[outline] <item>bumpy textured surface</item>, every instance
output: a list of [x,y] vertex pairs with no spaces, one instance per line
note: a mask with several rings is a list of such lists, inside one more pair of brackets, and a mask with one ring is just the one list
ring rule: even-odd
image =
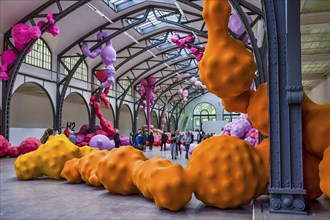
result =
[[65,162],[74,158],[80,157],[80,151],[78,147],[70,142],[66,136],[62,134],[58,136],[50,136],[47,142],[39,147],[37,150],[20,156],[15,161],[14,165],[16,172],[16,176],[20,179],[33,179],[38,177],[42,174],[46,175],[53,179],[61,179],[61,172],[64,166]]
[[99,148],[95,148],[88,146],[84,146],[79,148],[80,152],[79,157],[83,157],[91,153],[92,152],[98,151],[100,150]]
[[95,179],[96,175],[95,178],[94,176],[92,180],[94,184],[92,184],[89,180],[93,173],[95,176],[95,171],[98,165],[98,162],[110,151],[106,150],[102,150],[100,151],[96,151],[89,154],[79,159],[78,166],[78,170],[81,176],[82,180],[86,182],[89,185],[101,186],[101,183]]
[[330,145],[324,152],[323,159],[319,165],[319,169],[320,183],[320,187],[323,193],[329,198],[330,198],[330,173],[329,169],[330,165]]
[[154,199],[152,194],[150,192],[150,174],[156,169],[167,167],[171,165],[172,164],[169,160],[165,159],[163,159],[157,156],[149,160],[137,162],[134,168],[133,173],[133,182],[137,187],[144,197],[151,199]]
[[193,191],[198,199],[202,201],[209,206],[214,206],[220,208],[235,208],[247,204],[253,199],[257,197],[259,193],[263,190],[267,182],[264,182],[266,178],[263,171],[262,160],[252,147],[246,142],[236,137],[224,136],[213,136],[200,143],[198,148],[195,149],[188,162],[187,173],[192,181]]
[[71,183],[78,184],[82,182],[82,179],[80,174],[78,170],[78,166],[79,160],[78,158],[74,158],[65,162],[63,170],[61,172],[61,176],[67,180],[67,181]]
[[307,150],[322,159],[324,150],[330,145],[330,103],[325,104],[321,105],[317,104],[310,100],[308,96],[304,93],[304,98],[302,106],[302,122],[303,142]]
[[203,57],[199,64],[200,76],[201,80],[210,92],[215,94],[221,98],[227,98],[239,96],[243,93],[249,90],[251,84],[257,67],[253,57],[252,53],[248,51],[243,43],[228,35],[228,22],[231,11],[231,7],[228,1],[222,1],[204,0],[203,16],[208,30],[208,40]]
[[176,211],[180,209],[191,200],[192,194],[192,185],[189,180],[188,176],[183,167],[179,164],[174,164],[164,167],[160,167],[153,170],[150,174],[149,181],[150,193],[152,194],[156,204],[159,207],[168,209],[172,211]]
[[23,154],[33,151],[37,150],[38,148],[41,144],[39,139],[37,138],[32,137],[28,138],[22,141],[19,146],[19,151],[20,149],[21,154]]
[[104,157],[100,161],[96,169],[95,173],[104,187],[112,193],[117,194],[121,194],[126,195],[139,193],[138,188],[134,184],[132,178],[133,170],[135,167],[136,162],[143,160],[144,161],[148,159],[142,152],[130,146],[121,146],[123,147],[113,149]]
[[267,138],[265,138],[261,143],[254,148],[256,152],[260,157],[262,159],[263,163],[258,165],[258,166],[262,166],[263,170],[263,178],[262,183],[267,183],[264,185],[264,189],[258,194],[268,194],[268,184],[267,184],[269,180],[269,162],[270,146],[269,139]]
[[319,164],[321,160],[312,154],[310,153],[305,149],[303,149],[303,176],[304,188],[306,191],[305,199],[312,199],[317,198],[322,195],[322,192],[320,188],[320,179],[318,171]]
[[238,112],[247,113],[247,108],[249,104],[249,100],[250,96],[255,92],[253,90],[249,89],[249,90],[245,92],[238,96],[227,98],[222,98],[222,103],[227,112]]
[[249,105],[247,109],[248,117],[252,124],[254,128],[255,128],[261,132],[264,136],[268,136],[269,135],[268,130],[268,100],[267,83],[264,83],[258,87],[255,93],[251,94],[249,102]]
[[0,137],[0,157],[3,156],[5,156],[9,150],[10,144],[1,134]]

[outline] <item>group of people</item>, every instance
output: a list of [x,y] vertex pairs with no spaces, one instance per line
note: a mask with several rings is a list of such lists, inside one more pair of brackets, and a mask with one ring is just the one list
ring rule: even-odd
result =
[[187,130],[184,134],[180,134],[179,130],[177,130],[171,132],[170,140],[170,144],[171,154],[172,159],[177,159],[177,158],[179,151],[181,156],[182,154],[181,147],[181,143],[183,143],[185,147],[186,153],[185,158],[188,159],[188,155],[190,144],[194,141],[194,137],[193,133],[192,133]]
[[139,130],[134,134],[132,131],[130,134],[129,141],[130,139],[130,144],[137,149],[139,149],[143,151],[147,151],[146,150],[147,140],[148,142],[150,152],[153,148],[154,140],[154,136],[152,130],[149,134],[147,131]]

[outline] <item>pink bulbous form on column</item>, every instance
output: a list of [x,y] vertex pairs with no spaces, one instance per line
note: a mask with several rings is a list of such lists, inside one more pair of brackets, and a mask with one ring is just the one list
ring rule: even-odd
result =
[[21,155],[20,149],[19,146],[13,146],[9,147],[9,150],[7,154],[9,157],[19,157],[17,156]]
[[17,56],[14,51],[10,49],[11,50],[5,50],[2,54],[1,61],[2,59],[2,66],[0,68],[1,69],[0,78],[5,81],[9,79],[9,73],[7,73],[7,69],[10,64],[11,64],[16,60]]
[[189,35],[185,37],[185,42],[188,43],[193,43],[195,39],[194,38],[193,36]]

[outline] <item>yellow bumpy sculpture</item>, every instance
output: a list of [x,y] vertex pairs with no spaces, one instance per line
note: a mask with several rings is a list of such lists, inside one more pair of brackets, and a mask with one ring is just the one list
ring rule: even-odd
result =
[[69,141],[69,139],[63,134],[57,136],[50,136],[47,142],[39,147],[37,150],[20,156],[15,161],[14,165],[16,172],[16,176],[20,179],[26,180],[31,179],[37,178],[42,175],[45,175],[53,179],[61,179],[61,172],[64,166],[65,162],[74,158],[79,158],[81,155],[80,148]]
[[330,173],[329,169],[330,165],[330,146],[324,151],[323,160],[320,162],[319,167],[320,183],[320,187],[323,193],[329,198],[330,198]]
[[82,182],[82,179],[80,174],[78,170],[78,166],[79,160],[78,158],[74,158],[66,162],[65,163],[63,170],[61,172],[61,176],[67,180],[67,181],[71,183],[78,184]]

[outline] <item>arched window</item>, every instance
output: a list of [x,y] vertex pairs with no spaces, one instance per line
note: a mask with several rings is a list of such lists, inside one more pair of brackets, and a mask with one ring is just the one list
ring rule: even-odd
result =
[[[75,72],[73,76],[73,78],[85,81],[87,81],[87,76],[88,70],[87,65],[85,61],[83,61],[78,67]],[[73,56],[65,58],[64,60],[64,64],[71,70],[80,58],[80,56],[74,56],[73,54]],[[66,76],[68,73],[68,72],[65,68],[64,73]]]
[[24,63],[33,65],[44,69],[51,70],[51,64],[52,56],[50,51],[46,43],[40,38],[35,42],[35,43],[31,52],[28,53],[25,58]]
[[233,112],[227,112],[224,108],[223,113],[223,120],[225,120],[229,122],[231,122],[235,119],[241,114]]
[[193,127],[194,131],[200,130],[204,129],[202,127],[204,121],[216,121],[216,111],[214,106],[209,103],[200,103],[195,106],[193,114]]

